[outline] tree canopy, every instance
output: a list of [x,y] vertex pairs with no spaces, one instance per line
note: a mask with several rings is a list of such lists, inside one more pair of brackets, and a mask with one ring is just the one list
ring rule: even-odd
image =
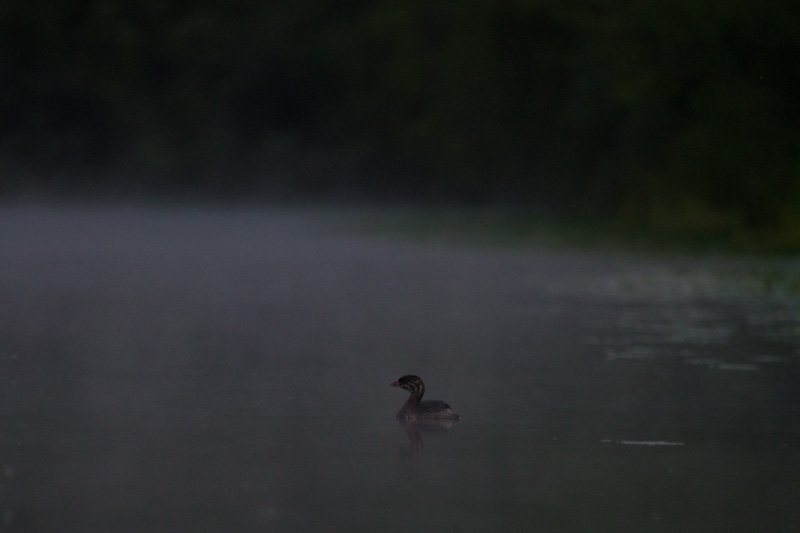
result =
[[363,197],[547,206],[568,213],[594,213],[664,227],[701,226],[790,232],[800,243],[800,74],[796,67],[800,46],[795,6],[787,0],[755,2],[525,0],[421,2],[299,0],[294,2],[144,0],[140,2],[86,1],[37,2],[6,0],[0,7],[0,165],[2,193],[7,196],[29,189],[283,196],[359,195]]

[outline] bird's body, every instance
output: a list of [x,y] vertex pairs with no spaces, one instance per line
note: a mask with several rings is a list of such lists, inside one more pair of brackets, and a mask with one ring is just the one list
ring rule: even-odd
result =
[[391,383],[391,386],[402,388],[410,393],[409,398],[398,413],[397,418],[401,420],[442,419],[458,420],[461,417],[445,402],[436,400],[426,401],[421,400],[425,390],[423,382],[418,376],[412,375],[407,375],[402,377],[396,382]]

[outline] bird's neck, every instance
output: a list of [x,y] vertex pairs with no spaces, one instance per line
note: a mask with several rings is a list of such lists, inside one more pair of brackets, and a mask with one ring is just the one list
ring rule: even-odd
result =
[[412,406],[418,406],[421,400],[424,393],[424,388],[420,388],[419,390],[410,394],[409,398],[406,403]]

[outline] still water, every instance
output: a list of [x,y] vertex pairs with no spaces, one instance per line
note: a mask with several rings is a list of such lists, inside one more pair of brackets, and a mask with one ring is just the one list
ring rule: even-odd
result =
[[[4,531],[786,531],[800,527],[800,264],[793,260],[659,258],[607,253],[501,249],[403,240],[342,229],[334,213],[243,209],[8,208],[0,209],[0,516]],[[426,398],[448,401],[463,418],[450,426],[401,425],[394,419],[407,394],[388,384],[411,372],[426,380]]]

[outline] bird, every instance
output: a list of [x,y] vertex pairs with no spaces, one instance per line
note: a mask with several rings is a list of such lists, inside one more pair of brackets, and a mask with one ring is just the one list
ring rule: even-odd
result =
[[399,387],[409,392],[410,395],[406,403],[401,408],[396,417],[399,420],[459,420],[461,417],[446,402],[435,400],[425,401],[421,401],[425,391],[424,385],[422,379],[415,375],[405,375],[389,385],[395,387]]

